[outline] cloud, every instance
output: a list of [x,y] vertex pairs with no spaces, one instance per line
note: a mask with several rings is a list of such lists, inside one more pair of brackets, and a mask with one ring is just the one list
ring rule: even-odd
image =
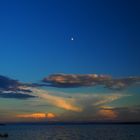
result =
[[29,87],[33,85],[29,83],[18,82],[20,81],[9,78],[5,76],[1,76],[0,74],[0,91],[8,91],[23,92],[29,92],[29,93],[33,91],[24,89],[24,87]]
[[80,112],[81,110],[81,108],[75,105],[75,100],[71,98],[62,97],[53,95],[51,95],[48,91],[40,89],[34,88],[27,88],[31,90],[32,90],[33,93],[36,93],[37,96],[41,98],[46,99],[46,101],[52,105],[56,106],[56,107],[71,111]]
[[105,119],[116,119],[117,115],[117,111],[113,110],[107,108],[103,108],[104,105],[104,107],[108,105],[108,104],[125,97],[130,96],[130,95],[119,93],[103,93],[105,94],[93,93],[95,94],[87,93],[83,94],[79,93],[75,93],[75,94],[56,92],[58,91],[51,92],[41,89],[39,89],[31,87],[25,88],[28,89],[32,90],[35,95],[44,100],[46,100],[46,104],[47,102],[48,104],[56,107],[56,109],[61,109],[65,110],[63,111],[59,114],[60,116],[56,118],[61,121],[70,120],[76,120],[81,121],[79,120],[85,121],[87,120],[92,121],[98,118],[98,120]]
[[[114,113],[114,119],[117,121],[130,121],[134,122],[136,121],[140,121],[140,106],[133,106],[129,107],[131,106],[127,107],[114,107],[104,106],[99,109],[107,111],[109,110],[109,111]],[[100,114],[100,110],[98,113]],[[102,111],[101,112],[102,114]]]
[[111,109],[102,109],[98,111],[97,114],[98,115],[100,115],[98,116],[104,120],[109,119],[109,120],[113,119],[113,120],[117,118],[118,117],[118,113],[115,111]]
[[103,75],[91,74],[53,74],[49,76],[44,78],[42,81],[46,83],[50,83],[50,85],[58,87],[72,87],[87,86],[94,86],[98,84],[99,82],[100,84],[103,83],[105,81],[110,79],[111,77],[107,75]]
[[11,91],[6,91],[8,92],[1,92],[0,94],[0,98],[9,98],[22,99],[26,99],[36,97],[36,96],[31,95],[24,93],[19,93]]
[[130,96],[130,95],[118,93],[101,94],[93,93],[95,94],[84,93],[86,94],[77,93],[73,94],[73,95],[69,93],[64,93],[58,92],[52,93],[48,91],[42,89],[32,88],[27,88],[31,90],[32,90],[33,93],[40,98],[44,99],[50,104],[62,109],[75,112],[81,112],[86,109],[91,108],[96,108],[102,105],[103,105],[107,104],[124,97]]
[[[29,98],[36,97],[41,101],[40,99],[43,99],[43,104],[46,100],[47,106],[49,103],[50,107],[55,107],[55,109],[57,109],[61,110],[60,117],[56,118],[63,121],[63,119],[70,120],[87,120],[92,121],[96,119],[100,120],[104,118],[105,119],[116,119],[117,115],[119,114],[117,110],[111,109],[101,108],[101,106],[105,106],[114,101],[119,99],[130,95],[123,94],[119,92],[117,93],[106,93],[102,94],[98,93],[91,94],[93,93],[84,93],[86,94],[81,93],[77,93],[73,94],[69,93],[64,93],[56,91],[52,92],[45,90],[36,88],[36,86],[32,86],[32,84],[25,83],[21,83],[13,89],[4,90],[4,87],[0,92],[0,97],[5,98],[27,99]],[[75,76],[77,79],[76,83],[80,84],[83,77],[84,82],[82,80],[82,85],[83,85],[88,81],[85,81],[91,77],[93,84],[91,85],[95,85],[96,80],[96,86],[98,82],[99,83],[105,83],[111,80],[108,76],[87,75],[85,76],[78,75],[78,76],[79,77]],[[31,114],[19,114],[15,117],[19,118],[26,118],[30,119],[34,118],[53,118],[54,116],[53,114],[49,113],[50,114],[42,113],[35,113]],[[72,78],[72,80],[65,82],[69,83],[75,84],[74,80]],[[60,78],[56,79],[59,81],[63,80]],[[93,82],[92,80],[93,80],[93,79],[97,79]],[[89,77],[86,79],[86,76]],[[64,79],[64,82],[60,83],[65,83]],[[85,85],[89,85],[89,83]]]
[[22,87],[26,86],[26,84],[24,83],[22,83],[18,81],[4,76],[0,76],[0,98],[11,98],[22,99],[26,99],[31,98],[36,96],[28,94],[32,92],[31,90],[27,90]]
[[109,81],[105,83],[105,85],[107,88],[114,89],[121,89],[126,88],[132,85],[140,85],[140,77],[128,77],[126,78],[121,78],[109,80]]
[[56,115],[52,113],[34,113],[32,114],[19,114],[15,116],[18,118],[24,118],[31,119],[29,118],[36,119],[47,119],[45,118],[50,119],[57,117],[56,116]]
[[17,88],[20,84],[17,80],[14,80],[4,76],[0,76],[0,90],[16,90]]
[[83,94],[79,93],[72,94],[68,93],[63,93],[55,91],[54,92],[54,93],[44,90],[35,88],[29,88],[28,86],[28,89],[32,90],[38,97],[46,100],[46,102],[53,106],[54,106],[57,108],[64,109],[65,111],[59,114],[59,115],[56,119],[60,121],[68,121],[66,120],[73,121],[112,121],[112,120],[116,121],[120,121],[124,120],[127,121],[132,121],[139,120],[140,112],[140,107],[124,108],[125,107],[116,108],[109,106],[110,102],[111,104],[115,101],[120,99],[125,98],[129,96],[133,96],[131,94],[121,93],[122,92],[114,93],[103,93],[105,94],[98,93],[90,94],[92,93],[87,93]]
[[56,116],[55,114],[51,113],[47,113],[46,117],[50,119],[53,118],[57,117]]
[[60,87],[66,88],[86,86],[94,86],[101,85],[105,87],[110,89],[114,89],[119,90],[135,84],[140,84],[140,77],[135,77],[117,78],[117,79],[110,77],[112,76],[106,75],[88,74],[53,74],[45,78],[41,81],[47,84],[41,86],[52,86],[62,88]]
[[99,95],[98,94],[99,98],[93,105],[96,106],[100,106],[106,104],[107,104],[114,101],[122,98],[125,97],[131,96],[131,95],[119,93],[109,93],[111,94]]
[[110,89],[119,90],[126,88],[133,85],[140,85],[140,77],[135,77],[117,78],[113,78],[109,75],[105,75],[89,74],[53,74],[46,77],[41,81],[45,83],[44,84],[36,83],[23,83],[18,81],[4,76],[0,76],[0,91],[18,91],[16,92],[22,91],[28,93],[33,92],[30,90],[26,90],[23,88],[21,87],[36,87],[49,86],[61,88],[66,88],[81,87],[85,86],[86,87],[92,86],[96,86],[100,85],[105,87],[106,88]]

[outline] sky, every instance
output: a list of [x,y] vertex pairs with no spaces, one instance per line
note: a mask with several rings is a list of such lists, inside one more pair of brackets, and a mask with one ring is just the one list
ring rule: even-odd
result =
[[0,115],[0,122],[45,121],[132,121],[140,121],[140,105],[139,101],[140,97],[140,54],[140,7],[140,2],[136,0],[132,1],[128,0],[73,0],[69,1],[63,0],[20,0],[7,1],[0,1]]

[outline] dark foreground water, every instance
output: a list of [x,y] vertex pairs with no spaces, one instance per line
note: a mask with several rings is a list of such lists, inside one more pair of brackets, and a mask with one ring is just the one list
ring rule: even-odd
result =
[[140,125],[109,125],[105,124],[107,125],[60,125],[62,126],[56,125],[12,125],[0,126],[0,132],[1,134],[6,133],[8,133],[10,137],[6,138],[0,138],[0,140],[4,139],[9,140],[140,140]]

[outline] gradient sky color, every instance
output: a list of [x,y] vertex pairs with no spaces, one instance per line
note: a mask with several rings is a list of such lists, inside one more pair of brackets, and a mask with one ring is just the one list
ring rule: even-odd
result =
[[[68,1],[64,0],[27,0],[13,1],[8,0],[4,1],[0,1],[0,74],[27,83],[29,82],[38,83],[45,77],[51,74],[57,73],[76,74],[103,74],[111,75],[115,78],[134,76],[138,77],[140,74],[140,22],[140,2],[136,0],[132,1],[128,0],[72,0]],[[140,100],[140,90],[139,86],[131,86],[119,91],[105,88],[101,86],[93,87],[60,88],[54,87],[43,87],[32,89],[37,96],[43,92],[41,96],[42,99],[39,98],[23,100],[7,98],[0,98],[0,110],[2,114],[1,121],[17,121],[26,120],[27,116],[31,120],[38,117],[43,118],[54,118],[60,120],[68,120],[71,118],[81,120],[92,120],[88,114],[91,110],[86,110],[83,115],[79,108],[92,108],[88,103],[105,101],[104,103],[97,107],[94,106],[93,112],[99,112],[93,117],[95,121],[101,115],[100,120],[112,115],[111,120],[117,118],[118,112],[121,114],[119,120],[125,120],[122,114],[127,113],[129,114],[128,120],[135,121],[133,120],[139,121],[140,109],[139,98]],[[71,110],[67,112],[60,104],[65,104],[65,102],[69,103]],[[135,119],[130,112],[130,110],[138,111]],[[57,105],[49,102],[59,101]],[[46,112],[45,117],[42,113]],[[8,117],[10,113],[12,117]],[[80,115],[84,117],[80,119]],[[75,109],[75,106],[80,107]],[[77,115],[77,110],[80,113]],[[66,101],[64,97],[68,98]],[[114,107],[114,110],[110,109]],[[72,112],[76,110],[76,113]]]

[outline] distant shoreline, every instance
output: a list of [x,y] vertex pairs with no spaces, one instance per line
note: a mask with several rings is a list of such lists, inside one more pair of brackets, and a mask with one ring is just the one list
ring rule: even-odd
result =
[[16,123],[8,123],[0,124],[0,126],[11,125],[140,125],[140,122],[18,122]]

